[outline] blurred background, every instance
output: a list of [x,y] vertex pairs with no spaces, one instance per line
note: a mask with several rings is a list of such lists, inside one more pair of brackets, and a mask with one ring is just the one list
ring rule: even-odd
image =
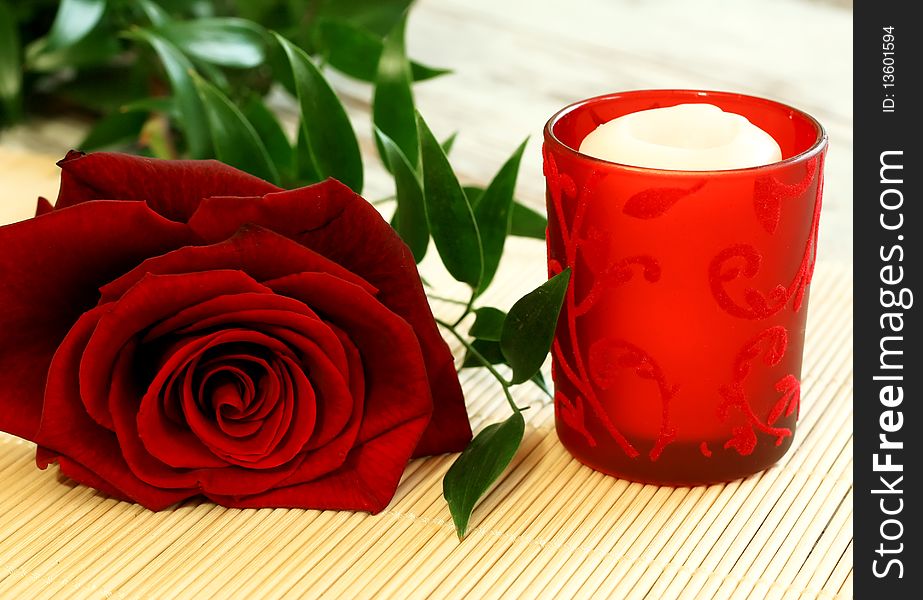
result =
[[[414,85],[416,105],[440,139],[459,131],[451,159],[463,183],[485,184],[523,138],[531,135],[518,183],[518,199],[539,209],[544,205],[540,158],[541,129],[548,117],[563,106],[579,99],[613,91],[644,88],[694,88],[741,91],[783,101],[813,114],[825,125],[830,137],[825,203],[821,227],[820,260],[851,261],[852,201],[851,173],[852,155],[852,2],[841,0],[589,0],[418,0],[411,9],[406,37],[409,56],[430,65],[452,69],[452,73]],[[0,176],[4,181],[0,223],[30,217],[35,195],[56,195],[57,171],[53,161],[81,142],[91,123],[84,111],[44,110],[0,132]],[[370,122],[371,85],[328,68],[325,73],[345,104],[362,147],[366,168],[365,196],[375,198],[393,194],[393,184],[375,154]],[[267,102],[292,132],[298,114],[290,96],[271,92]]]

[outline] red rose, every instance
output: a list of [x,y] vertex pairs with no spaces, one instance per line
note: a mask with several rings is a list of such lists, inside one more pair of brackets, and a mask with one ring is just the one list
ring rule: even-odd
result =
[[41,200],[37,218],[0,228],[0,429],[38,443],[38,465],[58,462],[63,473],[75,480],[155,510],[199,494],[226,506],[381,510],[390,502],[409,457],[462,450],[472,436],[452,358],[433,321],[411,253],[372,206],[335,180],[288,192],[215,161],[162,161],[105,153],[85,155],[73,152],[63,160],[61,189],[55,208]]

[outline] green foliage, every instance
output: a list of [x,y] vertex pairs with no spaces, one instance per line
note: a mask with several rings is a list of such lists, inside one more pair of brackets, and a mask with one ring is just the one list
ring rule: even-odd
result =
[[254,95],[245,100],[241,108],[243,115],[252,126],[264,144],[271,161],[279,173],[283,184],[296,184],[296,179],[294,173],[294,150],[279,122],[260,97]]
[[[344,74],[363,81],[374,82],[384,45],[382,39],[369,31],[343,20],[326,18],[318,20],[315,37],[316,45],[320,49],[325,62]],[[414,81],[423,81],[452,72],[448,69],[436,68],[410,61],[411,75]]]
[[472,203],[476,221],[480,232],[484,258],[483,275],[477,292],[483,292],[491,283],[498,267],[507,235],[511,227],[513,196],[521,158],[527,142],[524,141],[502,167],[482,194]]
[[[361,156],[357,140],[345,110],[335,93],[307,54],[301,49],[277,33],[276,39],[289,61],[300,109],[300,132],[303,136],[304,147],[299,147],[299,151],[307,150],[316,173],[322,178],[333,177],[350,187],[357,193],[362,193],[363,171]],[[306,163],[308,157],[301,157]]]
[[262,140],[253,126],[239,109],[216,87],[197,75],[193,75],[198,92],[206,111],[213,144],[217,158],[225,163],[251,173],[273,183],[279,183],[279,174]]
[[412,0],[350,0],[346,2],[342,0],[319,0],[318,16],[345,20],[365,29],[379,36],[383,36],[390,32],[403,17],[411,5]]
[[[547,223],[547,218],[533,209],[514,199],[512,211],[509,234],[515,236],[544,240]],[[472,205],[476,205],[485,189],[477,186],[465,186],[465,191]]]
[[480,236],[473,212],[465,194],[441,146],[423,119],[418,116],[424,196],[429,227],[438,252],[446,268],[452,276],[476,289],[480,284],[483,267],[483,256]]
[[189,153],[192,158],[207,158],[212,151],[206,115],[192,76],[195,71],[191,62],[183,53],[170,42],[154,31],[136,27],[130,34],[138,39],[147,42],[158,55],[171,85],[181,127],[184,131]]
[[25,47],[24,80],[28,85],[32,78],[27,77],[30,73],[43,74],[48,74],[50,78],[43,81],[50,81],[52,74],[64,69],[91,69],[96,65],[116,60],[123,48],[115,37],[100,29],[96,29],[72,45],[64,48],[49,48],[46,44],[46,39],[40,39]]
[[451,135],[442,141],[441,145],[444,152],[447,156],[450,154],[458,135],[458,131],[451,133]]
[[158,27],[159,33],[192,58],[216,65],[242,69],[258,67],[264,62],[266,54],[266,31],[258,25],[246,20],[234,18],[211,18],[189,21],[166,22]]
[[92,151],[110,147],[123,142],[130,142],[138,137],[147,119],[147,113],[138,111],[113,112],[97,122],[79,145],[83,151]]
[[500,342],[502,351],[513,371],[512,383],[521,383],[527,381],[538,372],[550,350],[558,317],[570,279],[569,268],[555,276],[516,302],[510,310],[503,326]]
[[17,119],[20,111],[20,93],[22,81],[20,47],[15,14],[5,0],[0,0],[0,126],[8,119],[12,120]]
[[473,440],[469,446],[452,465],[443,480],[443,494],[447,502],[460,540],[466,535],[470,518],[476,504],[509,465],[521,443],[524,433],[525,424],[521,412],[514,412],[508,419],[485,427]]
[[43,41],[42,48],[46,53],[71,47],[88,35],[100,22],[105,12],[107,4],[106,0],[62,0],[60,4],[47,38]]
[[503,324],[507,315],[504,311],[493,307],[482,307],[475,310],[475,320],[469,331],[469,335],[480,340],[487,340],[496,342],[500,341],[503,328]]
[[481,339],[473,339],[463,358],[462,365],[462,369],[471,368],[484,367],[484,361],[491,365],[496,365],[505,364],[506,360],[502,353],[499,342]]
[[[415,171],[418,167],[420,155],[413,95],[411,89],[411,77],[410,66],[405,53],[405,30],[406,20],[402,19],[385,38],[376,73],[372,108],[373,120],[375,127],[394,141],[401,150]],[[385,165],[389,167],[389,160],[379,144],[379,153]]]
[[391,166],[395,182],[397,203],[395,229],[411,250],[417,263],[425,257],[430,237],[424,202],[424,195],[421,183],[411,164],[396,143],[385,134],[376,128],[377,141],[383,149],[385,158]]
[[512,209],[512,213],[510,234],[515,236],[532,238],[540,240],[544,240],[547,226],[547,218],[533,209],[519,202],[514,202]]
[[158,3],[153,0],[135,0],[140,10],[149,21],[151,25],[158,26],[163,26],[171,20],[169,15]]
[[[368,81],[374,80],[389,32],[402,25],[411,0],[239,0],[32,0],[20,3],[0,0],[0,127],[23,118],[21,106],[37,112],[53,107],[56,112],[70,107],[118,122],[114,114],[121,106],[145,100],[150,95],[170,97],[176,109],[156,112],[166,115],[175,130],[167,132],[173,155],[197,158],[215,155],[202,106],[194,108],[195,91],[188,73],[193,69],[239,107],[255,93],[262,97],[278,82],[297,95],[288,52],[276,52],[270,30],[277,30],[293,45],[323,64]],[[305,183],[336,172],[358,191],[362,180],[353,156],[342,173],[330,166],[344,157],[328,158],[316,148],[318,135],[308,135],[304,145],[316,155],[300,158],[301,166],[296,172],[294,155],[286,169],[276,168],[294,176],[288,183]],[[411,80],[431,79],[449,71],[408,61]],[[404,143],[408,140],[386,124],[381,129],[390,135],[416,166],[415,153]],[[414,123],[412,102],[404,102],[404,122]],[[124,139],[118,143],[143,151],[144,141]],[[338,101],[333,116],[339,123],[331,130],[343,130]],[[326,84],[313,81],[316,96],[323,97]]]
[[[513,412],[512,416],[505,421],[487,426],[454,463],[444,479],[444,494],[459,536],[463,538],[474,507],[511,461],[523,435],[522,411],[513,400],[509,387],[529,380],[550,397],[554,396],[540,369],[550,349],[560,311],[570,279],[570,271],[566,269],[517,301],[508,313],[493,307],[483,307],[472,310],[469,303],[462,317],[454,325],[440,320],[440,325],[457,338],[467,349],[461,368],[484,367],[496,377]],[[472,312],[476,315],[468,334],[475,339],[469,341],[458,331],[457,326],[465,316]],[[499,373],[494,365],[505,365],[512,369],[512,377],[508,380]]]

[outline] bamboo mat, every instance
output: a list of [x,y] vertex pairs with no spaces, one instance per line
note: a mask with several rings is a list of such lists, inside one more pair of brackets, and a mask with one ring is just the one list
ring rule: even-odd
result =
[[[601,475],[571,459],[554,434],[552,406],[526,385],[516,399],[531,406],[525,441],[512,466],[474,514],[470,535],[459,544],[441,493],[441,480],[453,456],[412,461],[389,508],[380,515],[296,510],[233,510],[201,502],[188,502],[157,514],[61,479],[54,469],[36,470],[32,445],[0,433],[0,598],[419,598],[493,598],[844,598],[852,596],[852,532],[851,277],[845,266],[820,262],[813,287],[805,359],[802,415],[793,447],[781,464],[753,477],[724,485],[690,488],[645,486]],[[515,239],[494,289],[486,300],[504,307],[543,278],[542,243]],[[485,373],[462,371],[472,424],[476,429],[507,414],[500,392]],[[451,305],[437,306],[436,311],[450,316]]]

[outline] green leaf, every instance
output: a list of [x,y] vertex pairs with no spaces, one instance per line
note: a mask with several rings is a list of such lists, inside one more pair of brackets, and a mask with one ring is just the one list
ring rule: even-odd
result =
[[[514,199],[512,210],[512,216],[509,234],[520,237],[526,237],[544,240],[547,223],[547,218],[533,209]],[[477,186],[465,186],[464,190],[473,208],[476,208],[485,189]]]
[[206,61],[201,60],[195,57],[189,56],[192,60],[195,70],[207,80],[214,85],[226,93],[230,93],[230,83],[225,73],[222,69],[215,65]]
[[266,59],[265,42],[266,31],[257,24],[243,19],[223,17],[169,22],[158,27],[159,32],[189,56],[216,65],[235,68],[251,68],[261,65]]
[[[147,65],[141,69],[137,64],[114,65],[109,61],[103,66],[91,66],[80,71],[78,76],[54,89],[54,94],[69,104],[86,108],[97,114],[110,114],[120,110],[126,104],[144,98],[149,98],[151,93],[150,80],[152,67],[157,68],[157,65]],[[79,46],[97,36],[96,32],[90,38],[86,38]],[[73,48],[65,53],[72,54]],[[114,45],[119,46],[118,42],[113,41]]]
[[528,140],[525,140],[502,167],[480,197],[473,208],[481,239],[484,258],[483,273],[479,288],[479,293],[487,289],[495,274],[503,251],[506,237],[511,226],[513,196],[521,158]]
[[279,175],[269,155],[265,146],[252,125],[234,103],[220,90],[200,76],[193,74],[194,81],[206,110],[213,143],[217,158],[223,162],[271,182],[278,182]]
[[[267,59],[267,64],[273,80],[288,92],[291,96],[297,100],[297,91],[288,55],[282,47],[276,43],[270,47]],[[279,33],[271,31],[273,37]]]
[[25,60],[25,70],[43,73],[55,71],[65,67],[80,68],[97,66],[108,62],[121,52],[121,46],[115,36],[106,31],[96,29],[72,45],[65,48],[47,49],[47,38],[42,38],[31,43],[26,47]]
[[[440,143],[444,153],[448,156],[450,153],[453,147],[458,135],[458,131],[455,131],[442,142]],[[468,201],[471,202],[470,196]],[[466,190],[468,188],[463,188]]]
[[474,216],[465,194],[440,145],[422,118],[418,114],[418,127],[421,151],[424,197],[430,231],[442,261],[448,271],[456,280],[467,283],[476,290],[481,278],[483,259],[480,236]]
[[[385,38],[375,80],[372,111],[374,126],[394,141],[401,150],[415,172],[419,163],[419,145],[413,96],[411,89],[410,69],[405,53],[404,35],[406,20],[402,19]],[[387,167],[389,164],[387,156],[379,144],[379,153]]]
[[443,494],[449,507],[459,538],[463,539],[466,534],[471,515],[475,506],[511,462],[523,439],[525,423],[521,413],[517,412],[504,421],[487,426],[474,438],[469,446],[455,461],[446,474],[443,480]]
[[185,2],[180,2],[180,4],[185,4],[188,8],[189,13],[196,19],[214,17],[217,2],[213,0],[192,0],[190,3],[188,0]]
[[424,81],[454,72],[451,69],[438,67],[433,67],[411,60],[410,62],[412,78],[416,82]]
[[157,112],[163,113],[167,115],[171,118],[179,120],[179,114],[174,101],[173,97],[149,97],[136,100],[123,105],[119,108],[120,112],[126,113],[131,112],[140,112],[144,113]]
[[479,339],[500,342],[503,325],[506,315],[504,311],[491,307],[482,307],[475,310],[476,319],[469,330],[469,335]]
[[265,104],[258,95],[253,95],[242,105],[242,111],[245,118],[252,125],[258,136],[263,142],[271,160],[280,174],[289,178],[293,177],[294,150],[278,120]]
[[538,371],[530,380],[537,386],[546,394],[551,398],[553,398],[554,394],[553,390],[549,387],[541,371]]
[[363,181],[363,171],[359,145],[345,110],[334,92],[305,52],[278,34],[274,35],[288,58],[296,88],[305,143],[316,171],[322,177],[334,177],[351,188],[357,193],[361,193]]
[[393,140],[376,128],[375,132],[378,142],[384,150],[383,155],[391,166],[395,181],[397,206],[394,225],[398,233],[411,250],[417,264],[421,261],[426,253],[429,241],[429,228],[427,223],[422,186],[410,163]]
[[521,383],[530,379],[541,367],[551,347],[558,317],[570,279],[570,270],[566,269],[517,301],[510,310],[504,324],[500,342],[503,353],[513,370],[512,383]]
[[195,71],[192,64],[172,43],[153,31],[141,28],[133,28],[129,35],[145,41],[154,49],[161,61],[171,85],[181,127],[185,135],[191,158],[205,158],[211,156],[211,138],[206,113],[191,74]]
[[60,4],[45,43],[42,48],[43,52],[50,52],[66,48],[73,45],[85,37],[100,21],[106,9],[106,0],[61,0]]
[[0,125],[8,119],[11,121],[19,117],[20,103],[19,97],[22,83],[22,71],[19,36],[15,15],[5,1],[0,1]]
[[484,187],[474,186],[464,186],[464,190],[467,197],[472,206],[472,207],[476,206],[480,199],[480,197],[484,191]]
[[153,26],[158,27],[165,24],[171,20],[169,15],[158,3],[153,0],[135,0],[135,3],[141,10]]
[[[369,31],[340,19],[322,18],[316,23],[315,40],[318,50],[332,67],[347,75],[363,81],[374,82],[383,46],[382,39]],[[452,72],[448,69],[434,68],[412,61],[410,65],[412,80],[421,81],[434,78]]]
[[386,35],[400,21],[413,0],[320,0],[320,7],[317,14],[318,18],[333,18],[349,22],[380,36]]
[[301,186],[316,183],[322,180],[322,176],[318,172],[303,128],[299,126],[294,154],[294,166],[296,183]]
[[544,240],[547,226],[547,218],[533,209],[519,202],[514,202],[512,213],[512,218],[510,234],[515,236],[532,238]]
[[[505,364],[506,360],[502,352],[499,342],[479,339],[475,339],[470,343],[473,349],[492,365],[501,364]],[[469,350],[465,355],[462,364],[462,368],[484,367],[484,363]]]
[[135,141],[138,137],[148,117],[147,113],[138,111],[129,112],[115,111],[97,121],[78,147],[82,151],[88,152],[126,142]]

